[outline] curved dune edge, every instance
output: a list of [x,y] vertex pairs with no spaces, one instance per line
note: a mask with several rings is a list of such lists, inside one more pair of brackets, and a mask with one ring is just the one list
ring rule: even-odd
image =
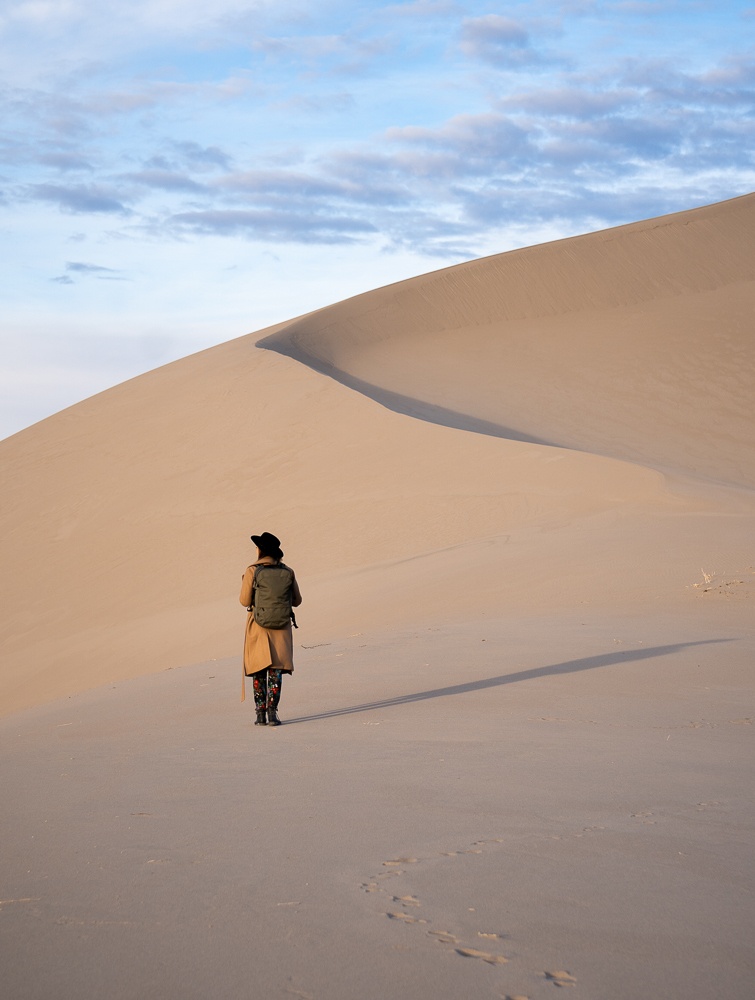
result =
[[259,346],[290,356],[395,410],[438,423],[507,438],[572,448],[739,486],[755,488],[755,438],[751,411],[755,369],[752,317],[755,313],[755,198],[753,194],[711,206],[469,262],[363,294],[297,320],[260,340]]
[[[299,641],[311,644],[364,630],[409,627],[419,623],[592,610],[685,609],[691,614],[716,613],[718,596],[695,589],[701,568],[740,575],[743,582],[725,607],[739,607],[752,591],[746,543],[755,526],[752,493],[695,479],[670,477],[638,464],[415,418],[387,407],[288,357],[254,347],[258,332],[166,366],[77,405],[0,444],[3,473],[0,508],[3,549],[0,711],[7,713],[120,679],[239,654],[245,613],[236,601],[241,572],[252,557],[249,533],[263,529],[278,532],[304,591]],[[332,307],[331,343],[343,338],[354,369],[375,377],[379,364],[359,360],[373,349],[348,342],[350,301]],[[739,442],[737,417],[711,393],[707,416],[718,437]],[[323,330],[330,309],[265,332],[270,336]],[[433,406],[446,406],[446,387],[429,363],[422,380]],[[398,308],[394,287],[371,294],[375,310]],[[463,384],[468,358],[457,351],[449,360]],[[414,279],[421,292],[408,314],[421,316],[428,286]],[[544,381],[538,393],[545,409],[551,386]],[[564,366],[560,381],[569,381],[575,369]],[[577,240],[558,244],[568,256]]]

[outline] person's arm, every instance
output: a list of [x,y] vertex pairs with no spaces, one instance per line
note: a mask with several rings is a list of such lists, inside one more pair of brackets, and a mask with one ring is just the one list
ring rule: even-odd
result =
[[250,566],[246,570],[243,576],[241,590],[239,598],[240,603],[247,608],[251,605],[253,590],[254,575],[255,571],[254,567]]
[[292,586],[292,600],[291,598],[292,607],[297,607],[301,605],[302,601],[302,597],[299,588],[298,583],[294,574]]

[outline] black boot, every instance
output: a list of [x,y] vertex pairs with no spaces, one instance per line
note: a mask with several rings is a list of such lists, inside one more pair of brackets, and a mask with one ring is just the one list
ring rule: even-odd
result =
[[256,718],[255,725],[263,726],[267,725],[266,709],[262,708],[256,710]]
[[268,711],[268,720],[267,725],[272,726],[278,726],[282,724],[277,714],[277,708],[269,708]]

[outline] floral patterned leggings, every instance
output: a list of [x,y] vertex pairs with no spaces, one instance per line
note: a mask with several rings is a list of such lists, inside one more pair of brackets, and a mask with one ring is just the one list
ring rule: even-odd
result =
[[255,707],[257,710],[264,709],[277,709],[280,699],[282,680],[282,671],[271,667],[253,674],[253,687]]

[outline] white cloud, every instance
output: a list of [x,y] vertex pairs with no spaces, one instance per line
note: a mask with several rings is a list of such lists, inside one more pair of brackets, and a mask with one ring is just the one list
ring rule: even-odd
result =
[[31,184],[26,190],[27,197],[33,200],[51,202],[57,205],[62,211],[80,214],[97,213],[113,213],[127,216],[132,211],[123,204],[122,195],[112,188],[93,184],[86,185],[80,184],[65,185],[55,184]]
[[204,211],[194,211],[175,214],[167,220],[167,225],[177,230],[202,234],[244,236],[256,241],[312,243],[324,244],[343,243],[352,243],[363,236],[377,232],[376,227],[364,219],[310,211],[305,212],[282,209],[274,210],[213,209]]
[[509,94],[499,100],[497,105],[502,109],[533,113],[550,117],[566,117],[580,119],[599,117],[619,112],[636,101],[636,94],[632,89],[616,90],[593,90],[572,84],[554,88],[544,87],[534,90]]
[[463,12],[463,6],[453,0],[413,0],[413,2],[390,4],[383,7],[381,11],[382,15],[387,18],[403,17],[421,19],[429,19],[446,18],[450,16],[459,15]]
[[[272,5],[271,0],[216,0],[211,4],[198,0],[108,0],[107,4],[96,0],[5,0],[0,20],[0,30],[8,31],[16,26],[30,26],[36,31],[58,32],[75,26],[102,27],[108,24],[120,28],[126,24],[135,36],[145,32],[168,31],[177,37],[189,33],[198,33],[231,17],[253,13],[262,13]],[[286,8],[285,0],[277,0],[281,7]]]
[[208,187],[195,181],[190,177],[176,171],[152,168],[128,173],[122,175],[125,181],[153,190],[197,194],[208,192]]
[[530,34],[521,23],[497,14],[488,14],[481,17],[465,19],[461,25],[460,36],[460,48],[470,59],[478,59],[501,68],[520,67],[537,61],[540,57],[531,44]]

